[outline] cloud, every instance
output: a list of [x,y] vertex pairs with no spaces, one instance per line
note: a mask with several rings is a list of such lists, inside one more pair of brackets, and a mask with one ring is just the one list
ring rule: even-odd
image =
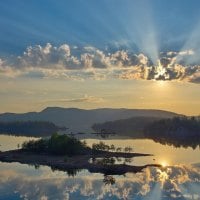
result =
[[36,68],[53,69],[66,69],[64,68],[70,69],[74,69],[79,68],[80,63],[77,57],[71,55],[70,49],[69,45],[65,44],[61,45],[62,46],[56,47],[52,46],[50,43],[48,43],[43,47],[39,45],[31,46],[26,49],[22,56],[18,56],[13,64],[13,67],[24,68],[33,68],[38,67]]
[[6,59],[0,59],[0,76],[13,77],[22,76],[20,77],[37,78],[62,78],[76,80],[93,79],[97,80],[104,79],[132,79],[155,80],[171,80],[191,82],[196,83],[200,83],[200,63],[191,64],[193,58],[198,56],[196,52],[191,49],[178,52],[161,52],[157,64],[153,64],[150,58],[142,53],[138,54],[134,54],[134,53],[124,49],[111,52],[104,51],[91,46],[81,47],[71,47],[66,44],[61,45],[57,47],[49,43],[44,46],[38,45],[28,47],[22,55],[8,58]]
[[75,103],[79,103],[83,102],[94,103],[99,103],[104,102],[104,98],[94,96],[90,96],[86,94],[84,96],[79,98],[65,99],[59,99],[49,100],[45,102],[52,102],[67,103],[67,102],[72,103],[72,102]]
[[0,58],[0,76],[2,75],[8,77],[15,77],[21,74],[20,70],[16,69],[18,68],[12,67],[6,64],[6,61],[5,61]]

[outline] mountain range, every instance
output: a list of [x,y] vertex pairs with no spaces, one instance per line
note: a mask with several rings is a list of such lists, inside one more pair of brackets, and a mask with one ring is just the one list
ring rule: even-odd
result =
[[103,108],[87,110],[84,109],[74,108],[48,107],[43,110],[39,112],[15,113],[4,113],[0,114],[0,122],[4,122],[27,121],[46,121],[51,122],[58,126],[63,126],[67,128],[71,132],[89,132],[93,131],[91,127],[97,123],[103,123],[109,121],[121,120],[136,117],[172,118],[172,117],[179,116],[179,114],[171,112],[161,110],[139,109],[133,109],[119,108],[115,109],[111,108]]

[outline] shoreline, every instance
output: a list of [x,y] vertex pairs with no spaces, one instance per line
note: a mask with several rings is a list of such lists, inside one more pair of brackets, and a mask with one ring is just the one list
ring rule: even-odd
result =
[[70,157],[66,156],[58,156],[46,154],[38,154],[31,152],[26,151],[19,149],[20,150],[15,150],[0,152],[0,161],[3,162],[10,162],[8,163],[17,162],[22,164],[26,164],[38,166],[42,165],[43,166],[48,166],[54,169],[63,171],[74,170],[80,170],[85,169],[92,173],[100,173],[106,175],[122,175],[129,172],[134,173],[141,172],[144,168],[151,167],[163,167],[158,164],[149,164],[141,166],[134,166],[123,164],[117,164],[109,165],[93,163],[89,163],[89,158],[106,158],[117,157],[130,158],[142,156],[154,156],[151,154],[134,153],[112,152],[107,152],[102,151],[94,154],[90,153],[86,155],[78,155]]

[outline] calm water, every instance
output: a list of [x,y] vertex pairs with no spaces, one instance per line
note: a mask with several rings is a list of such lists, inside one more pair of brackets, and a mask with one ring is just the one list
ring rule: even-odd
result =
[[[104,176],[100,174],[91,174],[85,170],[79,171],[75,177],[69,176],[66,172],[58,171],[52,171],[49,167],[41,166],[37,169],[33,166],[15,163],[0,163],[0,200],[19,199],[54,199],[72,199],[76,200],[89,199],[143,199],[147,200],[174,199],[200,199],[200,149],[193,150],[190,148],[174,148],[170,146],[165,146],[154,142],[150,140],[114,139],[108,139],[104,141],[109,144],[113,144],[120,147],[129,146],[133,147],[135,152],[148,153],[154,154],[156,156],[148,157],[134,158],[131,164],[140,165],[154,163],[160,163],[169,166],[161,170],[157,168],[148,168],[137,174],[127,174],[124,176],[114,176],[116,182],[112,185],[103,183]],[[31,138],[21,137],[4,136],[0,135],[0,150],[2,151],[12,149],[16,149],[17,145]],[[98,142],[98,139],[88,139],[86,140],[89,145],[95,142]]]

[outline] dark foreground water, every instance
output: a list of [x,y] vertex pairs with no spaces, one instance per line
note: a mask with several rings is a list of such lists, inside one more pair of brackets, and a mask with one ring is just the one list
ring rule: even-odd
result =
[[[130,164],[139,165],[155,163],[159,163],[165,165],[166,167],[162,169],[154,168],[147,168],[143,170],[143,172],[135,174],[127,174],[124,176],[114,176],[115,182],[114,184],[110,184],[105,176],[101,174],[92,174],[85,170],[77,172],[72,172],[52,171],[51,168],[44,166],[32,166],[15,163],[0,163],[0,200],[33,199],[40,199],[44,200],[49,199],[55,200],[70,199],[74,200],[91,199],[143,199],[147,200],[176,199],[200,199],[200,150],[198,149],[193,150],[192,148],[175,148],[171,146],[165,146],[149,140],[116,139],[108,139],[104,142],[123,147],[128,145],[133,147],[135,152],[148,153],[156,155],[152,157],[146,157],[134,158]],[[16,149],[17,145],[31,138],[22,137],[4,136],[0,136],[0,150],[2,151],[12,149]],[[93,142],[97,142],[98,139],[87,139],[87,142],[90,146]]]

